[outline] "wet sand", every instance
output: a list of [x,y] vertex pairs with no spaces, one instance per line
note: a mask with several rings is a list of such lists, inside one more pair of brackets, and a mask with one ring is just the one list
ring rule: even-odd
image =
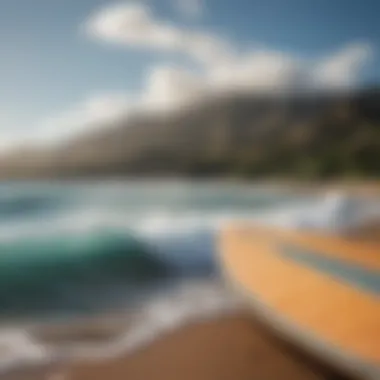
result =
[[319,363],[312,360],[284,342],[275,337],[272,333],[257,322],[247,313],[242,313],[232,316],[221,317],[213,320],[200,322],[180,329],[167,335],[144,349],[131,355],[97,363],[83,363],[72,366],[66,380],[161,380],[270,380],[309,380],[326,379],[331,380],[346,379]]

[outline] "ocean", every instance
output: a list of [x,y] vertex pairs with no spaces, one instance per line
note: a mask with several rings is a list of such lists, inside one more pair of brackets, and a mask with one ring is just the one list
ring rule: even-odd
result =
[[[225,288],[215,261],[216,239],[219,230],[227,223],[241,221],[296,228],[320,229],[329,232],[335,232],[357,223],[374,213],[380,216],[379,202],[348,198],[338,193],[324,194],[284,190],[272,186],[218,182],[171,181],[50,182],[8,182],[0,184],[0,353],[0,373],[25,366],[44,365],[52,361],[114,355],[140,346],[154,339],[163,332],[190,320],[227,312],[241,306],[239,300]],[[76,338],[61,344],[49,344],[38,338],[47,326],[74,323],[98,316],[113,314],[124,321],[115,337],[88,343]]]

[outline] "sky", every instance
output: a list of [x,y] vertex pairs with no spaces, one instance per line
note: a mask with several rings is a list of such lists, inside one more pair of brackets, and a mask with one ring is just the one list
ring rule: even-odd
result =
[[380,3],[376,0],[131,0],[122,1],[101,0],[0,0],[0,147],[7,148],[19,143],[57,141],[120,119],[126,119],[135,112],[171,112],[189,103],[225,92],[275,92],[301,90],[313,91],[337,89],[351,89],[364,84],[380,82],[379,48],[380,42]]

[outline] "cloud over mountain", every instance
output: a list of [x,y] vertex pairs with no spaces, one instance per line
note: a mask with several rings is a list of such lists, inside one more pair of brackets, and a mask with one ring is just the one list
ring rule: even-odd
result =
[[[167,54],[167,59],[152,67],[143,80],[143,88],[140,94],[120,93],[94,94],[60,115],[47,119],[38,128],[34,138],[43,141],[54,141],[109,124],[118,120],[123,120],[132,113],[168,112],[201,102],[206,98],[227,93],[291,93],[295,91],[313,91],[346,90],[354,87],[362,71],[370,61],[374,52],[370,44],[353,42],[326,56],[315,59],[305,58],[269,48],[247,49],[209,31],[194,29],[158,18],[147,4],[141,2],[135,3],[125,2],[96,9],[83,23],[81,30],[90,41],[97,43],[114,44],[122,49],[159,51]],[[196,68],[192,71],[172,63],[171,58],[173,54],[181,54],[192,61]],[[184,12],[195,13],[201,12],[201,1],[178,0]]]

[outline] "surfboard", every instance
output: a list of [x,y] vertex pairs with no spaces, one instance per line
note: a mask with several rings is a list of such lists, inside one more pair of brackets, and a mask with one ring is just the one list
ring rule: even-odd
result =
[[342,237],[311,232],[286,230],[253,226],[236,225],[225,228],[220,232],[218,255],[223,273],[231,285],[252,307],[256,315],[260,317],[280,334],[316,356],[341,370],[364,379],[380,379],[380,244],[359,243]]

